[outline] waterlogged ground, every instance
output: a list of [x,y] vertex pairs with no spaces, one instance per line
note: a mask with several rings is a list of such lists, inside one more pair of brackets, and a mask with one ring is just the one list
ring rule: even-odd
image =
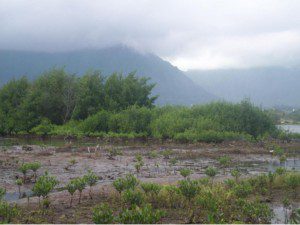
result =
[[[267,147],[262,144],[254,144],[242,142],[236,142],[217,144],[191,144],[187,145],[167,143],[145,143],[139,142],[128,144],[123,143],[115,144],[111,144],[98,140],[93,140],[77,142],[73,142],[61,140],[49,140],[43,141],[35,139],[0,139],[0,186],[5,187],[7,191],[6,200],[12,202],[16,202],[21,205],[28,204],[27,199],[25,194],[30,195],[33,183],[26,183],[22,188],[23,198],[19,199],[18,187],[14,184],[17,177],[22,177],[22,174],[18,171],[18,167],[24,162],[31,162],[36,161],[40,162],[42,166],[38,173],[40,175],[47,171],[52,175],[56,176],[59,181],[58,187],[50,196],[56,209],[62,211],[61,217],[72,218],[72,212],[67,206],[69,202],[69,196],[67,192],[60,189],[66,185],[70,179],[84,175],[90,169],[94,171],[100,178],[99,182],[94,188],[94,192],[105,194],[105,193],[114,191],[110,184],[115,179],[128,173],[135,173],[137,177],[143,181],[150,181],[164,184],[169,183],[174,183],[183,178],[178,171],[182,168],[190,168],[193,172],[191,178],[197,179],[205,176],[204,171],[209,165],[218,168],[219,172],[215,179],[220,180],[230,177],[230,170],[235,167],[239,167],[242,171],[244,177],[275,170],[279,165],[288,169],[300,171],[300,143],[295,142],[286,144],[279,143],[286,151],[290,153],[286,162],[280,163],[278,158],[272,155]],[[272,222],[275,223],[284,223],[284,218],[281,201],[275,199],[272,206],[276,215]],[[225,169],[218,163],[218,158],[225,155],[230,156],[232,163],[230,167]],[[136,172],[135,166],[135,157],[139,152],[143,157],[144,165],[139,173]],[[169,158],[176,158],[179,160],[173,165],[168,157],[162,155],[167,150],[171,150],[171,155]],[[91,223],[91,218],[83,216],[72,222]],[[112,149],[117,150],[121,155],[111,158],[109,153]],[[28,205],[34,205],[37,201],[37,197],[31,197]],[[296,199],[293,203],[295,207],[300,207],[300,202]],[[62,219],[57,218],[53,218],[54,222],[67,222]],[[82,195],[84,199],[88,200],[88,191]],[[34,175],[29,172],[26,176]],[[76,163],[73,166],[71,160]],[[171,221],[177,223],[183,221]]]

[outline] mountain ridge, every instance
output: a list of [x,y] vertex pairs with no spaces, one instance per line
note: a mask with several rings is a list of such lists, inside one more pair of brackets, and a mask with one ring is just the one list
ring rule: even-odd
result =
[[293,106],[300,107],[300,93],[299,89],[300,81],[300,68],[272,67],[257,67],[259,68],[238,69],[200,70],[187,71],[186,75],[191,78],[194,82],[198,83],[208,91],[228,101],[238,102],[244,98],[248,98],[256,104],[268,107],[272,107],[280,105]]
[[125,46],[114,46],[109,48],[97,49],[88,49],[63,52],[51,52],[53,53],[10,50],[0,50],[0,85],[13,78],[17,78],[23,75],[27,75],[31,79],[33,79],[46,70],[56,67],[64,67],[69,72],[81,75],[90,69],[99,70],[106,76],[115,72],[121,72],[125,74],[135,71],[138,76],[151,77],[150,83],[157,83],[153,91],[153,95],[160,95],[156,103],[160,105],[165,104],[181,104],[188,105],[192,104],[205,103],[216,99],[216,97],[197,85],[180,70],[161,58],[151,53],[141,53],[135,50]]

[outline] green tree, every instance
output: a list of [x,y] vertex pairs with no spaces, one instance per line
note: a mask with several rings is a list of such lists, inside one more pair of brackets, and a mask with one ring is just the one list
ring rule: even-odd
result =
[[99,71],[88,71],[84,76],[80,78],[79,83],[79,87],[78,94],[76,100],[76,106],[73,112],[72,117],[74,119],[80,120],[85,119],[90,116],[93,115],[102,109],[104,109],[104,99],[105,95],[104,88],[104,83],[105,79],[101,74]]
[[23,108],[22,106],[29,92],[30,85],[26,77],[23,77],[18,80],[13,79],[2,87],[0,89],[0,133],[5,134],[9,134],[16,133],[25,129],[26,129],[26,121],[23,120],[23,116],[25,112],[23,112]]
[[66,122],[70,119],[75,107],[76,102],[77,88],[77,78],[73,75],[68,74],[63,68],[57,69],[55,68],[44,73],[34,81],[33,85],[32,90],[28,98],[29,106],[31,112],[38,118],[47,118],[54,124],[62,124]]
[[149,78],[138,78],[135,73],[131,73],[126,76],[119,74],[115,73],[110,76],[107,79],[104,86],[105,90],[105,99],[106,109],[111,110],[118,110],[125,109],[129,106],[134,105],[152,107],[157,97],[150,97],[151,92],[155,85],[153,84],[148,84]]

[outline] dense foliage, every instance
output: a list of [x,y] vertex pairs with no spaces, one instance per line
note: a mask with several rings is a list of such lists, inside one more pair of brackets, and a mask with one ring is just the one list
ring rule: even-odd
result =
[[80,120],[85,119],[101,110],[118,111],[126,108],[131,105],[151,107],[157,97],[149,97],[154,84],[148,84],[148,79],[144,78],[137,78],[134,73],[125,76],[115,73],[108,77],[104,77],[98,72],[87,72],[83,77],[78,77],[72,74],[68,74],[64,69],[53,69],[44,73],[34,81],[30,82],[24,77],[18,80],[12,80],[2,87],[0,91],[0,120],[1,118],[0,132],[6,134],[17,133],[21,131],[29,131],[33,128],[41,123],[45,124],[45,119],[52,124],[61,125],[72,119]]
[[137,137],[145,136],[163,139],[172,139],[184,142],[198,141],[213,142],[218,142],[226,140],[247,139],[256,138],[265,135],[277,135],[277,130],[272,119],[261,109],[253,105],[247,100],[235,104],[223,102],[217,102],[204,105],[198,105],[190,107],[174,106],[154,107],[155,97],[151,96],[151,91],[154,85],[149,83],[147,78],[138,78],[132,73],[126,76],[115,74],[104,78],[99,72],[88,72],[82,77],[77,77],[73,74],[69,74],[63,69],[53,69],[43,74],[37,79],[31,82],[24,77],[18,80],[12,80],[0,89],[0,135],[30,133],[41,135],[65,135],[82,136]]

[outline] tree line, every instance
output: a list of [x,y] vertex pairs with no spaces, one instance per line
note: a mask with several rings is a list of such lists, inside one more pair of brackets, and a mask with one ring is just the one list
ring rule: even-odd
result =
[[226,102],[217,102],[189,107],[183,106],[154,106],[156,97],[151,94],[154,84],[149,83],[149,79],[137,77],[133,72],[126,76],[116,73],[106,77],[95,71],[91,71],[80,77],[68,73],[63,69],[53,69],[44,73],[35,80],[30,81],[25,77],[9,82],[0,89],[0,133],[4,135],[24,133],[31,133],[41,135],[105,136],[122,136],[131,137],[142,136],[160,138],[168,138],[183,141],[202,141],[215,142],[234,139],[248,139],[260,137],[266,135],[277,135],[278,131],[273,121],[267,113],[247,100],[235,104]]
[[149,84],[147,78],[138,78],[133,72],[126,76],[116,73],[106,77],[97,71],[90,71],[81,77],[68,73],[62,68],[55,68],[44,73],[35,80],[30,82],[25,76],[19,79],[14,79],[9,82],[0,89],[0,119],[1,123],[0,132],[3,134],[8,134],[17,133],[21,131],[29,131],[47,118],[52,124],[59,125],[64,124],[70,120],[82,120],[96,113],[100,110],[117,111],[124,109],[131,105],[144,106],[150,108],[154,106],[154,102],[157,97],[150,95],[155,84]]

